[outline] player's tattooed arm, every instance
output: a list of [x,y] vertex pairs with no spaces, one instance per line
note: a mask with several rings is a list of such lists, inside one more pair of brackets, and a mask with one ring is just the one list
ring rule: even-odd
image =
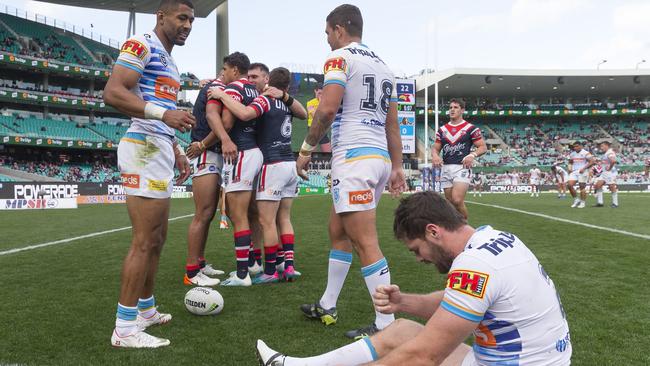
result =
[[305,141],[308,145],[316,146],[331,126],[341,104],[345,90],[343,86],[336,84],[329,84],[324,87],[319,105],[314,115],[313,121]]

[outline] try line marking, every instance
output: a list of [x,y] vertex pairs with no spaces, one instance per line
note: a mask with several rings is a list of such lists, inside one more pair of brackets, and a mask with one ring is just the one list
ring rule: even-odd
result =
[[500,209],[524,214],[543,218],[566,223],[577,225],[600,230],[605,231],[621,234],[634,237],[643,239],[650,240],[650,235],[645,235],[612,228],[600,226],[562,218],[547,215],[539,213],[526,211],[518,209],[502,206],[471,201],[464,201],[467,203],[483,206],[496,208]]
[[[49,242],[11,249],[3,251],[0,251],[0,256],[8,255],[25,251],[37,249],[49,246],[63,244],[79,240],[103,235],[127,230],[131,230],[132,226],[128,226],[119,228],[96,232],[75,237],[58,240]],[[182,219],[194,216],[194,214],[189,214],[171,218],[167,221],[173,221]]]

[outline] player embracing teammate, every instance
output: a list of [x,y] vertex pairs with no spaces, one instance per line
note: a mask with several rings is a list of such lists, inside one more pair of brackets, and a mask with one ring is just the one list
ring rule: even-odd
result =
[[[293,261],[294,249],[294,233],[290,218],[291,204],[296,195],[298,179],[294,158],[291,148],[292,117],[304,119],[308,116],[304,107],[287,93],[290,82],[290,72],[285,68],[280,67],[271,71],[268,79],[270,88],[262,95],[258,96],[247,107],[231,98],[223,91],[215,90],[213,96],[223,102],[225,107],[239,120],[244,122],[257,119],[259,123],[256,127],[257,143],[263,154],[263,162],[256,186],[256,201],[260,223],[263,231],[265,258],[264,273],[252,279],[252,284],[274,283],[279,281],[281,274],[288,280],[292,280],[300,274],[295,270]],[[284,252],[284,262],[280,261],[277,254],[280,250]]]

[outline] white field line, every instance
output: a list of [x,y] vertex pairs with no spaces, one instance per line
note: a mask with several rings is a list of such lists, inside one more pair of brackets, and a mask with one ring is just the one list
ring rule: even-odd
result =
[[622,230],[618,229],[595,225],[572,220],[551,216],[539,213],[526,211],[518,209],[502,206],[471,201],[466,201],[466,203],[495,208],[519,213],[543,218],[547,219],[591,228],[620,234],[634,237],[643,239],[650,240],[650,235],[646,235]]
[[[127,230],[131,230],[132,226],[124,227],[91,233],[75,237],[58,240],[39,244],[31,245],[23,247],[15,248],[3,251],[0,251],[0,256],[12,254],[30,250],[39,249],[45,247],[62,244],[103,235]],[[194,214],[189,214],[171,218],[167,221],[174,221],[194,216]]]

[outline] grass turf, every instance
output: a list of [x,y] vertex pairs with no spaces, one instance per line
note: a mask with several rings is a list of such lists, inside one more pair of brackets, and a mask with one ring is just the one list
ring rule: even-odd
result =
[[[329,197],[302,197],[295,202],[293,218],[296,231],[296,264],[304,276],[294,283],[238,288],[217,288],[226,300],[223,314],[211,317],[195,317],[184,309],[183,296],[188,289],[182,283],[189,218],[170,222],[168,238],[158,274],[156,296],[161,311],[173,313],[174,318],[169,325],[151,329],[152,334],[171,339],[172,346],[156,350],[135,350],[113,349],[109,341],[114,322],[121,264],[131,239],[129,230],[0,257],[0,335],[0,364],[14,363],[27,365],[170,364],[254,365],[255,361],[254,345],[257,338],[263,339],[272,347],[293,355],[303,356],[321,353],[349,342],[342,334],[346,330],[369,324],[373,319],[371,304],[356,257],[338,304],[339,322],[330,328],[304,318],[297,307],[302,303],[317,300],[324,289],[329,246],[326,227],[330,204]],[[650,253],[647,240],[469,203],[470,223],[475,226],[486,224],[515,233],[533,250],[555,282],[560,292],[571,330],[575,365],[642,365],[650,363],[644,335],[650,326],[650,295],[645,291]],[[129,225],[125,205],[84,206],[76,210],[0,212],[2,238],[0,251]],[[650,195],[620,194],[621,208],[603,208],[569,209],[570,202],[547,194],[537,200],[523,195],[488,195],[468,200],[510,207],[650,235],[648,207]],[[392,236],[392,213],[398,201],[385,197],[378,211],[378,231],[382,248],[389,262],[393,282],[408,292],[426,292],[443,288],[445,279],[434,267],[421,264]],[[227,271],[234,268],[231,230],[218,230],[217,221],[210,235],[207,253],[208,260]],[[193,213],[192,200],[173,200],[171,217]]]

